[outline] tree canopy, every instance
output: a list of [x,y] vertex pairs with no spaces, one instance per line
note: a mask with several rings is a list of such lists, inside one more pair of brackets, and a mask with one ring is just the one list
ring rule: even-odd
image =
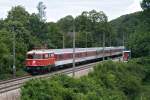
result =
[[141,2],[141,6],[143,10],[150,10],[150,0],[144,0]]

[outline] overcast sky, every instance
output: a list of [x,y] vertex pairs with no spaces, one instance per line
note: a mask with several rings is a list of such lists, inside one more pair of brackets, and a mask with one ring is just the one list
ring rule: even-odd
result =
[[43,1],[47,8],[46,11],[47,21],[53,21],[55,22],[61,18],[67,15],[73,15],[74,17],[81,14],[81,12],[85,11],[89,11],[94,9],[98,11],[104,11],[104,12],[108,17],[109,21],[110,20],[114,19],[122,15],[132,13],[141,10],[140,3],[141,0],[0,0],[0,18],[6,18],[8,12],[13,6],[22,5],[29,13],[33,13],[33,12],[37,13],[37,8],[36,8],[39,1]]

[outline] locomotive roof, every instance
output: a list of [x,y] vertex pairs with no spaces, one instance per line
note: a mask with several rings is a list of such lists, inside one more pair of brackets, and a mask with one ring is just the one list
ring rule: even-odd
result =
[[[64,49],[40,49],[32,50],[26,53],[29,54],[33,54],[33,53],[37,54],[50,53],[60,54],[65,53],[72,53],[73,52],[73,48],[68,48]],[[103,48],[103,47],[96,47],[94,48],[75,48],[75,52],[82,52],[91,51],[95,51],[99,50],[99,51],[103,50]],[[118,47],[105,47],[104,49],[106,50],[108,50],[113,49],[111,50],[116,49],[124,49],[124,47],[122,46]]]

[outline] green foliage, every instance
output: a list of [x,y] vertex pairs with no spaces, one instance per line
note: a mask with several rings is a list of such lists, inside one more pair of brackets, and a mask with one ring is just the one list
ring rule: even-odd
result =
[[122,45],[124,39],[125,45],[125,46],[130,49],[131,49],[132,57],[133,57],[150,56],[150,49],[149,45],[150,43],[150,34],[149,36],[150,28],[150,15],[149,11],[145,11],[141,12],[137,12],[132,14],[122,16],[118,18],[117,19],[110,22],[113,28],[116,38],[115,42]]
[[129,43],[130,41],[129,47],[131,50],[132,51],[134,52],[132,53],[134,56],[135,57],[150,56],[150,44],[149,46],[150,40],[150,34],[149,36],[150,32],[145,32],[147,33],[135,33],[133,36],[132,34],[129,40],[130,40]]
[[21,72],[23,71],[23,70],[26,53],[30,48],[31,44],[30,43],[32,40],[31,32],[27,29],[27,25],[29,21],[29,14],[24,8],[20,6],[15,6],[17,7],[14,7],[9,11],[8,16],[5,20],[1,20],[1,25],[2,27],[0,29],[0,47],[1,45],[0,52],[1,50],[0,55],[1,55],[0,58],[0,77],[1,75],[0,79],[4,79],[10,77],[12,73],[12,66],[13,62],[12,60],[13,52],[12,54],[13,46],[13,42],[14,40],[13,35],[15,35],[16,49],[16,62],[17,68],[17,76],[21,74],[18,74],[19,73],[25,74]]
[[[80,15],[75,18],[74,18],[71,16],[70,15],[65,17],[61,19],[57,22],[58,26],[63,34],[65,35],[67,43],[66,42],[66,47],[69,46],[69,47],[71,46],[72,48],[72,39],[73,33],[72,35],[73,28],[73,24],[75,24],[76,38],[76,47],[95,47],[102,46],[102,35],[105,34],[106,40],[106,46],[110,46],[110,36],[115,36],[111,34],[113,33],[112,32],[111,27],[108,22],[107,17],[104,12],[100,11],[101,12],[94,11],[96,10],[92,10],[88,12],[85,11]],[[69,39],[66,38],[70,37],[69,38]]]
[[12,8],[8,13],[8,17],[7,15],[6,21],[9,20],[18,21],[25,25],[27,25],[29,18],[29,13],[25,10],[26,9],[21,6],[15,6],[17,7],[12,7]]
[[[10,72],[10,70],[9,66],[11,65],[11,61],[12,61],[10,52],[9,52],[11,48],[8,46],[10,46],[12,45],[8,43],[11,43],[11,38],[8,31],[4,30],[0,30],[0,63],[1,61],[0,66],[0,76],[5,73],[8,72]],[[8,44],[10,45],[7,45]],[[6,67],[7,66],[9,67]]]
[[74,18],[70,15],[69,15],[65,17],[60,19],[57,23],[61,30],[62,31],[67,33],[68,32],[72,32],[73,28],[73,22]]
[[78,79],[75,79],[71,77],[64,75],[56,76],[50,79],[37,79],[29,81],[22,87],[21,92],[21,99],[24,100],[43,100],[47,99],[56,100],[140,100],[142,97],[144,100],[148,100],[150,99],[149,94],[150,89],[147,87],[150,87],[150,81],[147,80],[149,80],[148,75],[150,72],[149,67],[150,63],[150,59],[148,58],[142,58],[138,59],[135,59],[126,63],[108,61],[99,64],[94,67],[94,71],[90,73],[89,74],[88,76],[84,76]]
[[150,0],[143,0],[141,4],[142,9],[145,10],[150,10]]
[[107,17],[104,12],[100,11],[101,12],[98,12],[94,10],[87,12],[85,11],[80,15],[75,18],[76,29],[77,33],[77,37],[76,44],[77,42],[77,47],[82,47],[83,45],[83,48],[86,44],[87,42],[87,47],[95,47],[102,46],[102,40],[103,34],[105,34],[106,40],[106,46],[110,46],[110,38],[111,34],[113,37],[112,33],[112,30],[110,30],[110,26],[107,20]]

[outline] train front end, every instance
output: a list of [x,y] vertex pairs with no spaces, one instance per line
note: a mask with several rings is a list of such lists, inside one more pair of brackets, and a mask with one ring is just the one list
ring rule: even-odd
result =
[[54,66],[55,62],[55,60],[54,53],[50,52],[46,52],[43,50],[31,50],[33,51],[29,51],[27,54],[26,63],[25,61],[26,69],[27,71],[31,73],[37,73],[50,71],[51,67]]

